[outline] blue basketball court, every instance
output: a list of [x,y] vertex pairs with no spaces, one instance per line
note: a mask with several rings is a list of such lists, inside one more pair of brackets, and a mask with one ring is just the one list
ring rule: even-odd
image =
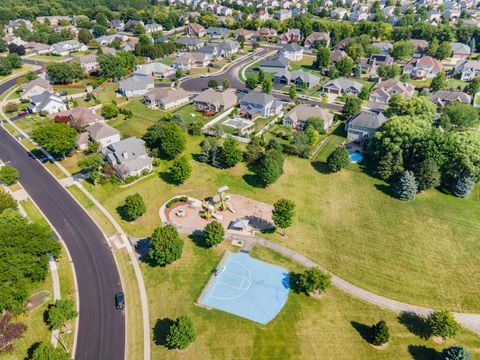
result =
[[199,300],[200,305],[217,309],[237,315],[262,324],[266,324],[275,318],[284,306],[288,298],[289,286],[289,275],[287,270],[281,267],[272,265],[252,258],[247,253],[227,253],[217,269],[217,273]]

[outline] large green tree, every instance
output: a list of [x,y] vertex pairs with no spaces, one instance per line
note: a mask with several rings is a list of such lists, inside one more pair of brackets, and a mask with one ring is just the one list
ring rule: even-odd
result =
[[71,360],[71,355],[63,350],[60,346],[55,349],[52,344],[48,342],[43,342],[37,345],[33,350],[31,357],[28,359],[33,360]]
[[163,123],[159,122],[148,129],[144,137],[147,144],[150,148],[158,148],[159,154],[169,160],[173,159],[185,150],[186,146],[186,139],[181,127],[174,122]]
[[322,271],[318,268],[312,268],[307,270],[299,276],[299,289],[307,294],[314,293],[322,293],[332,285],[331,279],[331,275]]
[[221,158],[222,166],[226,168],[230,168],[235,166],[241,161],[243,157],[243,153],[239,146],[239,142],[229,136],[224,142],[221,149]]
[[193,323],[190,318],[185,316],[181,316],[175,320],[173,324],[170,327],[166,339],[167,346],[171,348],[182,349],[186,349],[190,343],[196,340],[196,335]]
[[345,104],[342,110],[342,117],[345,121],[349,119],[360,111],[362,102],[362,100],[356,97],[352,96],[347,96],[346,101],[345,99]]
[[181,157],[174,160],[170,168],[170,174],[173,181],[177,184],[181,184],[185,182],[190,176],[192,171],[192,168],[188,160],[184,157]]
[[389,341],[390,336],[388,327],[385,321],[383,319],[376,324],[374,324],[370,329],[370,341],[373,345],[378,346],[385,344]]
[[146,212],[146,206],[144,202],[143,198],[139,193],[135,193],[126,197],[125,202],[123,208],[123,212],[126,218],[130,221],[136,220]]
[[97,57],[100,69],[100,73],[103,77],[110,78],[117,80],[127,75],[131,70],[135,68],[136,64],[136,58],[134,54],[130,52],[119,51],[116,55],[108,54],[102,54]]
[[435,161],[431,158],[427,158],[422,161],[416,164],[414,168],[414,173],[419,192],[432,188],[436,187],[440,185],[440,173],[437,165]]
[[347,150],[344,146],[339,146],[328,156],[327,160],[327,164],[330,172],[337,172],[344,168],[346,168],[349,164],[350,163],[349,154]]
[[316,59],[313,65],[316,69],[321,70],[328,67],[330,63],[330,52],[328,48],[324,46],[322,46],[318,48],[317,52]]
[[18,170],[14,167],[9,165],[5,165],[0,168],[0,180],[4,182],[5,184],[9,186],[15,183],[16,183],[19,178],[20,174]]
[[148,255],[150,259],[154,264],[163,266],[171,263],[177,260],[181,257],[183,250],[183,241],[173,225],[167,225],[165,226],[156,228],[151,237]]
[[292,200],[284,199],[280,199],[273,204],[272,218],[274,222],[277,227],[285,230],[286,228],[290,227],[293,222],[293,218],[295,213],[295,205]]
[[75,302],[71,299],[62,299],[57,301],[51,306],[50,306],[47,312],[47,324],[53,329],[59,329],[69,321],[72,320],[78,316],[78,312],[76,311]]
[[213,220],[206,225],[203,231],[204,240],[207,246],[214,246],[219,244],[223,241],[225,233],[225,231],[223,225],[219,222],[215,220]]
[[82,79],[84,76],[84,71],[80,64],[76,62],[64,63],[59,62],[57,63],[52,63],[47,66],[47,70],[48,76],[51,82],[55,84],[69,84],[75,81]]
[[447,310],[442,310],[433,312],[427,317],[426,322],[433,336],[438,336],[444,339],[456,336],[461,328],[459,324],[455,319],[451,312]]
[[34,128],[32,134],[32,138],[49,153],[65,155],[65,154],[76,146],[77,131],[65,123],[56,123],[52,122],[41,125]]
[[479,113],[477,109],[471,105],[459,102],[453,102],[447,106],[443,109],[442,118],[443,121],[447,120],[449,124],[455,127],[462,128],[470,128],[474,127],[478,124],[479,118]]
[[259,178],[263,185],[267,187],[277,181],[279,177],[283,174],[283,156],[280,150],[275,149],[267,150],[259,160],[258,165],[254,169],[254,171]]
[[397,60],[409,60],[413,55],[415,47],[412,42],[406,41],[399,41],[394,43],[392,48],[390,52],[390,55],[394,57]]

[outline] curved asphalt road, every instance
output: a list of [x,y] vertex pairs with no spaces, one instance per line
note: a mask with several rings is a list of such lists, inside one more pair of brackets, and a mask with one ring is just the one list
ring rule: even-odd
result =
[[[86,213],[60,184],[46,171],[44,167],[0,126],[0,158],[5,162],[9,162],[19,170],[21,175],[20,182],[58,232],[66,244],[71,255],[75,268],[78,286],[80,303],[78,336],[75,359],[80,360],[101,360],[106,359],[121,360],[125,359],[125,319],[124,312],[115,309],[114,294],[122,289],[120,278],[112,253],[101,231]],[[14,86],[17,79],[12,79],[0,85],[0,94]]]

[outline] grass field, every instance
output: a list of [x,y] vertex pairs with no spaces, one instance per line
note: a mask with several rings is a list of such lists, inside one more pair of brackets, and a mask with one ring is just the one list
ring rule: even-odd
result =
[[[478,339],[473,335],[464,331],[456,338],[439,346],[430,340],[423,340],[410,333],[405,326],[398,322],[396,313],[380,309],[355,299],[335,289],[330,289],[320,300],[291,292],[286,305],[276,319],[266,325],[260,325],[245,319],[214,309],[210,310],[197,306],[195,302],[218,263],[228,245],[224,244],[214,249],[206,249],[196,246],[190,239],[186,239],[182,258],[174,264],[163,267],[152,267],[142,264],[148,295],[150,312],[153,331],[152,358],[159,359],[316,359],[412,359],[412,353],[415,359],[433,359],[431,355],[445,346],[461,343],[477,354],[480,354]],[[183,351],[169,350],[164,347],[165,331],[169,320],[182,315],[192,318],[197,336],[196,341]],[[387,348],[381,351],[373,348],[362,338],[363,328],[381,320],[385,319],[390,328],[391,340]],[[282,257],[262,248],[254,248],[252,255],[265,261],[281,265],[292,271],[303,270]]]
[[[192,177],[179,187],[166,183],[163,176],[148,177],[129,187],[120,189],[116,186],[108,184],[91,188],[92,192],[120,222],[123,228],[132,236],[148,236],[160,222],[158,211],[162,203],[174,195],[185,194],[201,198],[215,193],[218,186],[229,185],[231,193],[237,193],[270,203],[286,196],[296,202],[297,210],[293,226],[288,230],[286,238],[272,236],[275,240],[312,258],[334,273],[357,285],[373,292],[399,300],[432,307],[445,307],[465,311],[480,311],[480,306],[478,285],[480,274],[477,270],[480,257],[477,241],[480,230],[480,224],[476,220],[480,214],[479,189],[475,191],[470,199],[459,199],[435,190],[419,195],[415,201],[407,203],[399,201],[390,196],[388,186],[361,169],[359,165],[352,165],[346,170],[336,174],[326,174],[323,161],[343,138],[337,137],[332,145],[328,144],[320,153],[317,160],[310,162],[304,159],[289,157],[285,164],[285,174],[273,185],[267,189],[259,188],[256,178],[246,170],[243,164],[229,170],[216,169],[202,163],[191,161],[193,169]],[[147,212],[141,219],[131,223],[122,220],[115,209],[124,202],[125,196],[139,192],[146,202]],[[201,138],[189,138],[187,154],[198,154]],[[169,165],[164,161],[159,170],[160,174],[166,174]]]

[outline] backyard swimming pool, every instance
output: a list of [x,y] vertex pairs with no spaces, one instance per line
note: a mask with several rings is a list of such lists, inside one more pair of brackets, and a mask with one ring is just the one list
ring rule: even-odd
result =
[[351,162],[353,162],[357,163],[362,161],[364,157],[361,153],[354,151],[349,151],[349,158]]

